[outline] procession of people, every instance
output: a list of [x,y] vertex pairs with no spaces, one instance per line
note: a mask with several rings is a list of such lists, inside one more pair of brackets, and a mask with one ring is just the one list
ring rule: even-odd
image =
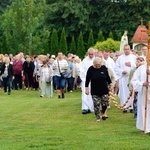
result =
[[110,92],[119,98],[119,105],[123,114],[128,112],[134,113],[134,117],[136,120],[136,127],[146,133],[150,133],[150,96],[148,95],[146,100],[145,94],[150,92],[149,84],[150,74],[150,70],[147,69],[146,63],[146,59],[148,50],[147,46],[143,46],[142,55],[140,56],[131,52],[130,45],[126,44],[123,47],[123,51],[118,56],[118,53],[111,55],[111,52],[108,50],[101,51],[93,48],[88,49],[84,59],[82,60],[76,55],[72,54],[68,54],[66,57],[62,52],[58,52],[57,56],[53,55],[38,55],[33,56],[25,55],[21,52],[14,56],[5,54],[6,55],[0,54],[0,88],[3,89],[5,94],[11,95],[12,90],[19,90],[24,88],[28,91],[33,90],[39,90],[41,98],[47,97],[52,98],[53,96],[53,92],[57,92],[58,99],[60,100],[65,98],[65,93],[69,92],[73,92],[79,87],[81,91],[81,112],[84,116],[89,113],[94,112],[97,122],[108,119],[107,112],[110,107],[109,100],[109,96]]

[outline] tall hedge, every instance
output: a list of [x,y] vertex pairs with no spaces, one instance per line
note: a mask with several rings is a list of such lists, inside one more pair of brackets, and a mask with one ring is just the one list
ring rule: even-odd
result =
[[66,37],[65,29],[63,28],[61,33],[60,40],[60,51],[64,53],[65,54],[67,54],[68,50],[67,42]]
[[71,42],[70,49],[70,53],[75,54],[76,52],[76,45],[75,40],[73,35]]
[[93,46],[94,46],[94,40],[93,31],[94,30],[90,29],[88,40],[87,49]]
[[51,55],[54,54],[56,55],[57,54],[59,50],[58,41],[58,36],[57,31],[58,30],[54,29],[52,31],[51,39],[50,44],[51,42],[50,47],[50,53]]
[[105,41],[105,39],[103,35],[103,32],[100,30],[98,34],[98,41],[103,42],[101,41]]
[[86,52],[85,49],[84,44],[82,31],[80,31],[80,32],[77,43],[77,53],[76,53],[80,58],[84,58],[85,52]]

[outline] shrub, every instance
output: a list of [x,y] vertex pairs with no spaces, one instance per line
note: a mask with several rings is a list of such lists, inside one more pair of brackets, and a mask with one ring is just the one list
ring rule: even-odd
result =
[[111,53],[112,52],[115,52],[119,50],[120,46],[120,41],[114,41],[113,39],[109,38],[105,41],[101,42],[97,42],[95,46],[93,47],[95,48],[103,51],[104,50],[109,49]]

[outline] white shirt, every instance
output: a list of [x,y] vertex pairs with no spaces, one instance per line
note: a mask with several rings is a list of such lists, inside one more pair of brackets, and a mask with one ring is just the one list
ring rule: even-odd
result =
[[[56,67],[56,69],[54,69],[54,73],[56,76],[60,76],[60,72],[65,72],[66,71],[62,68],[68,68],[68,62],[64,59],[62,60],[55,60],[53,64],[53,67]],[[59,65],[59,67],[57,66]],[[60,67],[60,71],[59,70]],[[59,64],[58,63],[59,61]]]

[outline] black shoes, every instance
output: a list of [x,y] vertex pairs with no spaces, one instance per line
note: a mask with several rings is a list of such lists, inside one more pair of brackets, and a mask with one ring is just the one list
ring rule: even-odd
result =
[[87,114],[87,111],[86,110],[82,110],[82,114]]
[[123,113],[127,113],[127,109],[126,111],[124,108]]
[[88,110],[83,109],[82,112],[82,114],[92,113],[91,112],[88,108]]
[[65,98],[64,93],[62,93],[62,98]]
[[107,117],[103,116],[102,115],[102,120],[106,120]]
[[133,109],[130,109],[130,113],[133,113]]
[[[127,110],[125,109],[124,108],[123,113],[127,113]],[[133,113],[133,109],[130,109],[129,112],[132,113]]]
[[59,95],[58,94],[58,99],[62,98],[60,97],[65,98],[65,96],[63,92],[61,96]]

